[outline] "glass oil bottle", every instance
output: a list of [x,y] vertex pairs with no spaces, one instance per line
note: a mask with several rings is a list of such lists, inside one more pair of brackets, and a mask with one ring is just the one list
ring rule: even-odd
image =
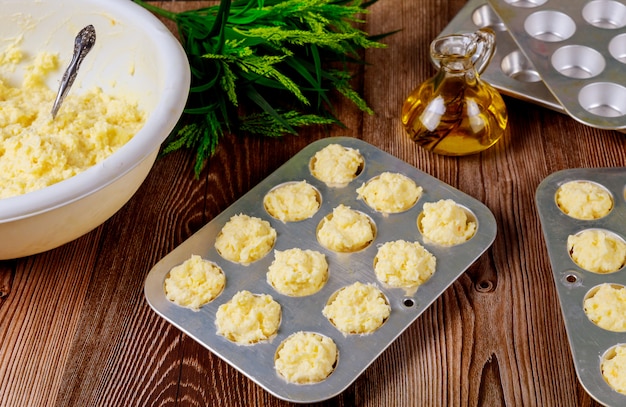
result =
[[490,28],[482,28],[472,34],[454,34],[435,39],[431,44],[430,51],[432,59],[438,70],[436,74],[412,91],[402,106],[401,121],[410,138],[421,146],[438,154],[456,156],[474,154],[493,146],[502,136],[506,127],[508,118],[505,104],[499,92],[479,76],[489,63],[495,50],[495,35]]

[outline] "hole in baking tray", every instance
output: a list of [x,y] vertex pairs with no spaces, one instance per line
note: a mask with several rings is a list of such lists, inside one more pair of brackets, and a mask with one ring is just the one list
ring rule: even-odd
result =
[[415,306],[415,300],[412,298],[405,298],[402,303],[403,303],[404,306],[408,308],[411,308]]
[[505,31],[506,27],[493,10],[489,5],[486,4],[481,6],[474,10],[472,14],[472,21],[477,27],[481,28],[488,27],[492,28],[497,31]]
[[626,88],[615,83],[605,82],[597,82],[585,86],[580,91],[578,95],[579,104],[587,111],[598,116],[607,117],[619,117],[626,114]]
[[611,231],[605,229],[595,228],[589,228],[568,236],[567,241],[567,248],[568,254],[573,262],[581,268],[590,272],[603,275],[613,273],[618,271],[624,267],[626,262],[626,243],[622,237]]
[[525,56],[520,50],[516,50],[503,57],[501,64],[501,69],[504,74],[520,82],[532,83],[541,81],[541,78],[530,61]]
[[564,13],[552,10],[545,10],[533,13],[527,17],[524,23],[524,29],[529,35],[536,39],[547,42],[557,42],[565,40],[571,37],[576,32],[576,25],[573,19]]
[[585,5],[582,11],[582,15],[586,22],[598,28],[611,29],[617,29],[626,25],[626,6],[623,4],[613,0],[598,0],[589,2]]
[[600,371],[604,380],[613,390],[626,395],[626,381],[624,378],[623,366],[626,365],[626,344],[619,343],[607,350],[600,358]]
[[599,327],[608,331],[615,332],[622,332],[626,331],[626,317],[622,303],[626,295],[626,287],[620,284],[604,283],[591,288],[586,294],[583,300],[583,308],[585,313],[589,320]]
[[611,56],[618,61],[622,63],[626,63],[626,34],[620,34],[611,39],[608,45],[608,49]]
[[576,45],[570,45],[559,48],[555,51],[551,58],[552,65],[556,71],[565,76],[572,78],[582,79],[595,77],[605,69],[606,64],[604,58],[599,52],[592,48],[586,46]]
[[557,190],[555,194],[555,202],[558,208],[566,215],[576,219],[585,220],[596,220],[602,218],[610,213],[614,206],[614,201],[612,193],[603,186],[595,182],[586,180],[573,180],[562,184]]
[[578,282],[578,276],[574,274],[569,274],[564,277],[564,281],[570,284],[574,284]]
[[505,0],[505,2],[512,6],[516,7],[525,8],[532,8],[540,6],[546,3],[549,0]]

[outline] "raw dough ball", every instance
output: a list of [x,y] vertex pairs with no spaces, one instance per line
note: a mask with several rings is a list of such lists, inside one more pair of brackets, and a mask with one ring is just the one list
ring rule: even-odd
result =
[[567,247],[573,261],[582,268],[588,271],[596,273],[611,273],[616,271],[623,267],[626,260],[626,243],[612,235],[601,230],[593,229],[589,229],[575,235],[568,236]]
[[584,310],[591,321],[600,327],[607,330],[617,332],[622,332],[626,331],[626,287],[615,285],[605,283],[599,286],[592,295],[588,296],[584,301]]
[[356,190],[359,198],[364,200],[370,207],[377,211],[385,213],[397,213],[405,211],[412,207],[422,194],[423,189],[415,184],[413,180],[399,173],[384,172],[366,183]]
[[611,350],[607,352],[607,356],[602,359],[601,366],[601,370],[603,377],[608,384],[616,391],[623,394],[626,394],[626,345],[621,344],[615,347]]
[[310,167],[312,175],[321,181],[329,185],[336,186],[340,186],[345,185],[353,180],[362,169],[364,162],[363,158],[358,150],[344,147],[338,144],[329,144],[315,154],[311,161]]
[[374,261],[374,270],[378,280],[393,287],[417,287],[429,279],[435,271],[436,265],[436,257],[429,252],[418,242],[411,243],[403,240],[388,242],[380,247]]
[[317,236],[320,244],[329,249],[338,252],[353,252],[362,249],[371,243],[374,238],[374,230],[371,221],[365,214],[351,209],[350,207],[341,204],[334,209],[332,213],[322,220],[317,232]]
[[391,308],[384,294],[376,287],[372,285],[357,282],[339,290],[329,301],[322,311],[323,315],[338,329],[345,334],[368,334],[377,330],[390,315]]
[[253,344],[270,338],[276,334],[281,320],[281,307],[270,295],[264,294],[253,294],[249,291],[243,290],[235,294],[232,299],[218,308],[216,315],[216,319],[217,333],[238,344],[245,345]]
[[275,367],[278,373],[289,382],[301,384],[308,384],[320,382],[327,378],[333,371],[337,362],[338,356],[338,351],[334,341],[330,338],[315,333],[305,332],[298,332],[288,337],[279,347],[275,359]]
[[458,205],[451,199],[447,199],[431,203],[424,203],[422,215],[418,219],[418,228],[427,239],[435,243],[446,246],[450,246],[462,243],[470,239],[474,234],[476,230],[476,223],[469,219],[464,209]]
[[324,255],[317,251],[295,248],[283,251],[275,250],[275,259],[269,268],[267,275],[268,283],[279,292],[289,296],[299,297],[313,294],[319,291],[324,285],[328,278],[328,264]]
[[197,255],[192,255],[190,258],[181,264],[172,268],[168,274],[164,282],[164,288],[166,296],[169,300],[181,306],[196,310],[215,299],[222,291],[225,285],[225,276],[222,270],[212,262],[208,261]]
[[294,222],[303,220],[309,218],[315,214],[320,206],[320,200],[317,190],[305,181],[288,183],[271,190],[265,197],[263,202],[265,209],[271,216],[284,222]]
[[613,201],[611,196],[605,189],[594,183],[585,181],[572,181],[562,185],[558,190],[556,196],[557,206],[566,214],[576,219],[589,220],[599,219],[607,215],[611,210],[613,206]]
[[271,250],[275,242],[277,234],[275,230],[271,227],[270,223],[262,219],[241,214],[232,217],[223,227],[216,239],[215,248],[221,256],[230,261],[246,265],[263,257]]

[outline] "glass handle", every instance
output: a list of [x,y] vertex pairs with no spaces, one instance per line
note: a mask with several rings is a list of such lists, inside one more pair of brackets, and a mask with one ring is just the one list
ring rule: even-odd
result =
[[494,54],[495,48],[495,34],[493,30],[487,27],[477,30],[474,34],[474,41],[476,45],[476,51],[472,57],[472,61],[477,72],[480,74],[486,69]]

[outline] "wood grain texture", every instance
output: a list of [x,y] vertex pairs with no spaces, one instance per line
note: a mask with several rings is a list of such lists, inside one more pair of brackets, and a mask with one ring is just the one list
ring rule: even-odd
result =
[[[340,117],[347,128],[309,129],[298,135],[273,140],[234,134],[222,140],[218,150],[198,179],[193,176],[193,154],[179,151],[158,160],[144,184],[126,206],[98,229],[57,249],[35,256],[0,263],[0,406],[286,406],[290,403],[278,400],[151,311],[143,296],[143,281],[154,264],[312,141],[328,136],[348,135],[364,140],[484,202],[495,215],[499,231],[493,246],[482,256],[342,394],[318,406],[597,406],[577,381],[534,200],[535,189],[551,173],[565,168],[626,166],[626,137],[620,133],[589,128],[566,116],[514,99],[506,98],[510,122],[504,139],[490,150],[475,156],[459,158],[436,156],[419,148],[405,136],[399,121],[400,104],[411,89],[434,73],[427,54],[428,45],[464,5],[464,0],[380,0],[372,6],[364,29],[372,35],[402,29],[384,40],[388,47],[365,52],[368,64],[362,68],[355,82],[377,115],[369,116],[338,98]],[[209,4],[205,2],[165,1],[154,3],[177,11]]]

